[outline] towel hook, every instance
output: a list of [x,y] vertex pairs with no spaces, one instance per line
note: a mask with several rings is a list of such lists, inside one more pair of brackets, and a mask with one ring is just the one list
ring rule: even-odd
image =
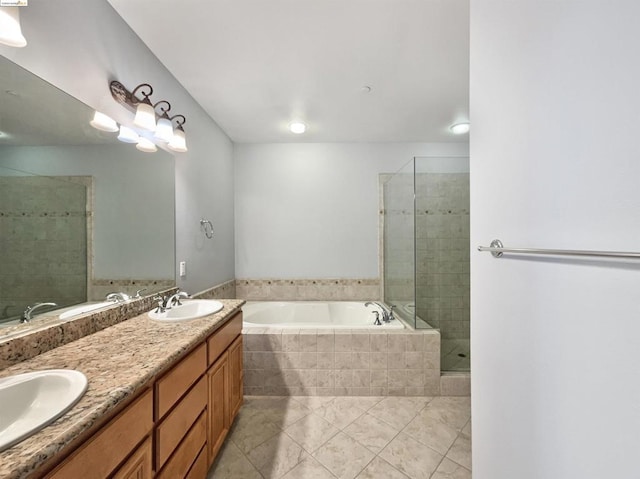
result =
[[204,231],[206,238],[211,239],[213,238],[214,229],[213,228],[211,221],[210,221],[203,218],[200,220],[200,224]]

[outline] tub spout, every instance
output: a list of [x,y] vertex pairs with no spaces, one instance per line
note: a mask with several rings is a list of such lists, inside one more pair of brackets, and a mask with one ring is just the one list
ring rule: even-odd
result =
[[378,306],[380,309],[382,314],[382,318],[385,323],[391,321],[389,320],[395,319],[393,316],[393,312],[392,310],[387,308],[383,303],[369,301],[364,304],[365,307],[372,306]]

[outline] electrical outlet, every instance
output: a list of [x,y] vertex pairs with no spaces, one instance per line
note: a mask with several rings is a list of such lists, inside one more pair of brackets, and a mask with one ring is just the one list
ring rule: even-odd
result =
[[181,261],[179,264],[179,275],[182,277],[186,276],[186,261]]

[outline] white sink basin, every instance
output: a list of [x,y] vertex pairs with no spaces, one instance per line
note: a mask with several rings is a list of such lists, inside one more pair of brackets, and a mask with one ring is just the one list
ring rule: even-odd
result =
[[71,308],[65,311],[59,315],[59,320],[64,320],[72,317],[78,315],[84,314],[100,309],[117,304],[117,303],[111,301],[107,302],[103,302],[82,304]]
[[149,312],[148,315],[151,319],[159,321],[186,321],[206,316],[217,312],[223,309],[223,305],[220,301],[212,300],[195,299],[191,300],[182,300],[182,306],[175,306],[162,313]]
[[0,451],[7,449],[53,422],[71,408],[82,396],[87,388],[87,378],[83,373],[73,370],[47,370],[22,374],[0,379]]

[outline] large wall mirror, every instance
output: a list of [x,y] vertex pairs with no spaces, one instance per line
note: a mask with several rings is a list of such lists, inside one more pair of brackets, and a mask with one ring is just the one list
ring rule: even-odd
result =
[[116,134],[98,131],[88,125],[94,113],[91,108],[8,60],[0,56],[0,262],[0,337],[3,326],[16,324],[27,307],[36,303],[55,302],[58,309],[81,303],[103,301],[109,292],[124,292],[131,295],[142,288],[147,295],[175,285],[174,162],[173,156],[162,150],[151,154],[138,151],[135,146],[117,141]]

